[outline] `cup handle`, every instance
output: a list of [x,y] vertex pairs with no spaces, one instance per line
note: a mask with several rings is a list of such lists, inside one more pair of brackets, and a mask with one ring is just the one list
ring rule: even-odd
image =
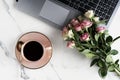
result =
[[21,41],[18,41],[17,43],[17,47],[16,45],[18,51],[21,52],[22,45],[25,43]]

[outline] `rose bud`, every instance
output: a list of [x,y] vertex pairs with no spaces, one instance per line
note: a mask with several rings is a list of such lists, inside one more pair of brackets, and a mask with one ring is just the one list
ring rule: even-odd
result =
[[70,28],[73,26],[70,24],[66,25]]
[[73,31],[71,30],[68,31],[68,36],[69,38],[73,38],[74,36]]
[[88,38],[91,36],[87,33],[85,33],[81,35],[80,38],[81,41],[87,41],[91,38]]
[[99,33],[104,33],[105,29],[106,31],[105,27],[101,26],[100,26],[96,28],[96,31]]
[[77,31],[81,31],[82,29],[82,25],[80,23],[79,25],[77,25],[73,28]]
[[83,20],[83,22],[81,24],[84,26],[81,28],[85,29],[83,28],[88,28],[92,26],[93,23],[89,20]]
[[74,27],[75,26],[79,24],[79,21],[76,19],[72,19],[71,23]]
[[74,48],[75,46],[75,42],[73,41],[68,41],[67,46],[69,48]]
[[99,17],[95,17],[92,19],[96,22],[99,22]]
[[62,35],[64,40],[67,40],[68,36],[68,31],[67,27],[64,27],[62,31]]
[[95,15],[94,14],[93,10],[88,10],[84,15],[86,16],[84,17],[91,18]]
[[83,17],[82,16],[78,16],[78,20],[81,21],[83,20]]

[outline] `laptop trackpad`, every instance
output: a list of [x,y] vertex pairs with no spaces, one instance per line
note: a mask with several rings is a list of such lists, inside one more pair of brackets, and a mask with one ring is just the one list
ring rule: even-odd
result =
[[58,5],[53,2],[52,2],[48,0],[46,0],[46,1],[43,6],[40,12],[40,16],[42,16],[42,17],[51,21],[59,25],[63,25],[69,13],[69,10],[66,9],[61,6]]

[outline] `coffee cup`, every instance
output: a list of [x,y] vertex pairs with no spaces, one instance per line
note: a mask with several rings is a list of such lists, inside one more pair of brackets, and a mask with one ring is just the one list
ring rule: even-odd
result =
[[41,33],[37,32],[28,32],[21,36],[17,42],[15,51],[16,55],[17,58],[20,63],[24,66],[30,68],[38,68],[42,67],[48,63],[52,55],[52,46],[50,41],[46,36]]

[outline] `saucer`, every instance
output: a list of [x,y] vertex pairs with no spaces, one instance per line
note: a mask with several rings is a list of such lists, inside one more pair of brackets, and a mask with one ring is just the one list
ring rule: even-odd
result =
[[[18,39],[15,49],[15,51],[16,57],[20,63],[24,66],[28,68],[34,69],[43,67],[44,66],[48,63],[51,58],[52,54],[52,46],[51,42],[48,38],[48,37],[43,34],[39,32],[29,32],[24,34]],[[18,42],[24,42],[22,43],[29,42],[30,41],[36,41],[42,45],[44,50],[43,55],[39,60],[35,61],[26,60],[22,55],[20,50],[18,48]]]

